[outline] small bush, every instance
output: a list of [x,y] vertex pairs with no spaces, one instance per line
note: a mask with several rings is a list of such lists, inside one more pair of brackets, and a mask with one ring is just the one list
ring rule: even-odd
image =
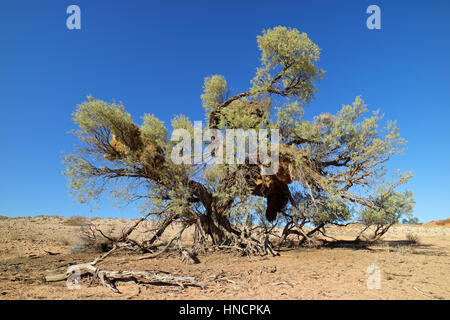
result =
[[64,235],[59,235],[55,237],[55,241],[65,246],[69,246],[71,243],[71,242],[67,236],[66,234],[62,234]]
[[70,251],[71,254],[80,253],[95,253],[108,252],[111,247],[109,241],[105,239],[104,240],[98,239],[94,241],[90,239],[80,237],[75,243],[71,246]]
[[109,251],[112,247],[111,241],[103,236],[91,225],[83,225],[79,238],[73,244],[70,249],[70,253],[74,254],[75,253],[96,253],[105,252]]
[[84,217],[78,216],[73,216],[64,221],[64,224],[71,226],[85,226],[89,224],[88,219]]
[[416,234],[408,233],[406,236],[407,240],[412,244],[419,244],[420,242],[419,238]]

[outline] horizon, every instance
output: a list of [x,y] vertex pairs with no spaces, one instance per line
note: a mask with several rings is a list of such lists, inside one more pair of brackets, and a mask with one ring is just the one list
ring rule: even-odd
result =
[[[342,105],[351,103],[360,94],[370,111],[378,109],[384,114],[383,125],[388,120],[397,120],[402,137],[409,141],[404,155],[394,157],[387,166],[391,170],[413,171],[414,176],[405,188],[413,191],[416,202],[413,214],[422,223],[447,219],[450,215],[445,196],[450,194],[450,171],[433,162],[450,156],[445,144],[450,138],[446,122],[450,117],[449,105],[450,97],[450,42],[445,40],[450,30],[449,2],[435,0],[430,7],[426,1],[375,1],[381,8],[381,30],[371,30],[366,27],[366,8],[374,1],[319,2],[289,1],[279,7],[268,1],[231,1],[225,5],[203,1],[192,3],[178,3],[174,1],[137,3],[123,0],[112,3],[105,1],[41,1],[7,1],[0,4],[0,38],[5,48],[0,53],[0,116],[3,121],[0,134],[7,139],[0,163],[6,170],[2,171],[0,216],[17,217],[31,217],[47,215],[134,219],[141,216],[135,204],[123,210],[112,206],[108,197],[102,197],[101,208],[91,211],[90,206],[74,203],[76,197],[70,196],[67,180],[60,172],[65,169],[60,159],[64,153],[72,152],[76,138],[67,132],[75,128],[71,115],[89,94],[108,102],[121,100],[135,121],[146,113],[155,115],[167,124],[173,115],[184,114],[194,121],[204,118],[200,97],[204,78],[213,74],[223,74],[234,91],[248,88],[260,58],[255,38],[264,30],[279,25],[295,28],[306,33],[321,49],[321,58],[317,64],[326,71],[324,79],[318,83],[316,97],[304,111],[307,118],[325,112],[336,113]],[[73,3],[81,8],[81,30],[69,30],[66,26],[66,8]]]

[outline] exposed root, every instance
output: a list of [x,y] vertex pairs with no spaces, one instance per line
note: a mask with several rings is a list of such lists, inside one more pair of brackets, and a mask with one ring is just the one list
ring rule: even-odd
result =
[[152,259],[157,257],[168,251],[168,250],[171,246],[173,242],[179,238],[181,238],[181,233],[179,233],[168,242],[160,251],[153,253],[146,254],[142,256],[141,256],[136,260]]
[[272,245],[269,239],[269,235],[267,234],[265,238],[264,245],[265,253],[269,252],[273,255],[271,256],[279,256],[280,254],[278,252],[274,253],[274,250]]
[[175,247],[180,253],[184,262],[189,263],[198,263],[200,262],[195,251],[190,251],[185,248],[182,243],[182,235],[185,230],[191,225],[186,223],[179,232],[158,252],[147,254],[139,257],[138,260],[149,259],[155,258],[159,256],[168,251],[171,246],[175,243]]

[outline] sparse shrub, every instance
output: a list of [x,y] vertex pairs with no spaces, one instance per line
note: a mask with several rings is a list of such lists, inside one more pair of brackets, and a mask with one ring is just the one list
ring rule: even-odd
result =
[[91,253],[106,252],[110,249],[110,245],[106,239],[102,240],[98,239],[94,241],[91,240],[91,239],[80,237],[72,246],[70,249],[70,253],[72,254],[77,253]]
[[88,225],[89,223],[87,218],[80,216],[73,216],[64,221],[64,224],[71,226],[78,226],[82,227]]
[[71,242],[67,236],[65,235],[60,235],[55,238],[56,242],[57,242],[65,246],[69,246],[71,243]]
[[70,253],[94,253],[105,252],[109,251],[112,247],[112,241],[100,233],[94,226],[88,225],[83,226],[79,237],[73,244],[70,249]]
[[412,244],[419,244],[420,242],[419,238],[416,234],[408,233],[406,236],[407,240]]
[[6,216],[0,216],[0,220],[5,220],[9,218]]
[[39,218],[44,220],[48,220],[54,218],[52,219],[57,218],[61,218],[60,216],[56,215],[39,215],[34,218]]
[[[374,201],[377,205],[379,209],[376,209],[368,207],[364,207],[360,210],[358,219],[360,223],[364,224],[367,227],[358,235],[357,240],[361,239],[362,234],[368,227],[375,226],[374,234],[367,238],[368,241],[375,242],[381,238],[390,228],[394,224],[398,223],[400,217],[405,216],[410,219],[415,202],[412,195],[412,192],[408,191],[402,192],[395,191],[392,187],[385,187],[383,188],[376,188],[377,196]],[[403,178],[407,179],[407,175]]]

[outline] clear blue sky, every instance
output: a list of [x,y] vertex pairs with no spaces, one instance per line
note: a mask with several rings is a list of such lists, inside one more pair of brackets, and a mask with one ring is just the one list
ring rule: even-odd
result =
[[[3,0],[0,4],[0,133],[2,140],[0,163],[0,215],[15,216],[32,216],[42,214],[133,217],[139,216],[134,207],[122,210],[111,207],[106,200],[100,209],[92,212],[88,206],[76,204],[68,192],[67,182],[60,172],[64,169],[60,158],[63,151],[71,152],[76,139],[68,132],[74,128],[70,115],[88,94],[107,101],[122,101],[138,123],[143,113],[153,113],[167,123],[173,115],[184,113],[194,120],[203,119],[200,97],[204,77],[216,73],[223,74],[231,87],[238,91],[248,88],[259,58],[255,37],[264,29],[280,25],[294,27],[305,33],[322,48],[320,66],[327,71],[308,113],[336,112],[342,104],[350,103],[360,94],[371,109],[379,108],[387,119],[397,120],[402,134],[409,142],[407,154],[394,158],[390,167],[415,173],[409,187],[414,193],[417,203],[414,213],[421,222],[450,217],[449,121],[450,115],[450,1],[381,1],[377,0],[339,1],[270,1],[260,0],[218,1],[154,1],[120,0],[115,1],[59,0]],[[368,30],[366,26],[366,7],[375,3],[381,7],[381,30]],[[66,9],[71,3],[81,7],[81,30],[67,30],[66,25]]]

